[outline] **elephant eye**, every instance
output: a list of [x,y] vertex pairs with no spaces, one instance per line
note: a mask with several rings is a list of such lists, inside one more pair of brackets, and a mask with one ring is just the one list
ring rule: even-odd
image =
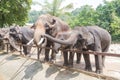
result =
[[65,40],[63,38],[60,40]]
[[56,20],[54,19],[53,18],[51,23],[52,25],[56,23]]
[[49,25],[46,23],[45,26],[46,29],[50,29]]

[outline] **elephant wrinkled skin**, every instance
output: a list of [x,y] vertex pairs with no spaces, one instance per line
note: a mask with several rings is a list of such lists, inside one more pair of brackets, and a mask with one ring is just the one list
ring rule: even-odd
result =
[[[17,43],[27,44],[31,39],[33,39],[34,30],[29,27],[17,27],[19,26],[10,28],[9,37],[9,41],[11,45],[15,48],[18,46],[14,43],[16,42]],[[23,51],[25,55],[29,54],[31,50],[32,47],[31,47],[33,43],[32,42],[31,46],[23,46]],[[18,48],[16,49],[19,51],[20,51]]]
[[[56,36],[58,32],[62,32],[70,30],[69,26],[64,22],[58,18],[54,16],[52,16],[48,14],[43,14],[43,16],[42,14],[34,24],[35,31],[34,36],[34,40],[35,44],[39,47],[41,44],[40,45],[41,39],[43,39],[42,35],[45,34],[45,33],[50,35],[54,37]],[[49,51],[47,48],[45,51],[45,59],[43,60],[48,61],[49,61]],[[53,42],[52,42],[49,40],[47,40],[47,44],[46,47],[50,47],[53,46]],[[53,53],[52,51],[51,59],[54,59],[55,57],[54,51]]]
[[[77,45],[78,47],[82,47],[82,50],[86,51],[90,50],[100,52],[107,52],[111,42],[111,37],[109,33],[105,30],[97,26],[88,26],[86,27],[75,27],[74,30],[76,31],[72,32],[72,33],[66,40],[62,40],[55,38],[53,38],[53,37],[46,34],[44,36],[48,38],[50,40],[58,43],[63,45],[64,47],[64,45],[69,46],[73,46],[73,44],[75,45],[77,43],[81,43],[83,43],[78,45],[78,44]],[[101,73],[103,72],[103,68],[105,56],[97,55],[95,55],[95,59],[96,73]],[[85,69],[91,71],[92,69],[91,70],[91,65],[90,61],[89,54],[84,54],[83,52],[83,54],[85,61],[86,64]],[[69,33],[68,34],[69,36]]]

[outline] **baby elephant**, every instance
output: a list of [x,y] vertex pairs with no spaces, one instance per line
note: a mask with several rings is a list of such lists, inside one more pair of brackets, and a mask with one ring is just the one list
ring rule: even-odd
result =
[[[68,56],[68,51],[64,51],[67,49],[75,49],[82,50],[83,44],[85,44],[85,43],[81,37],[80,38],[79,32],[75,30],[70,30],[72,31],[63,32],[59,32],[56,37],[56,38],[53,39],[52,37],[46,34],[45,36],[49,39],[56,42],[54,44],[54,49],[56,53],[59,51],[60,48],[63,52],[64,62],[64,64],[62,65],[66,66],[73,67],[74,53],[76,52],[72,52],[70,51],[69,59]],[[79,63],[80,61],[80,59],[81,53],[76,53],[77,55],[77,61],[75,62]]]

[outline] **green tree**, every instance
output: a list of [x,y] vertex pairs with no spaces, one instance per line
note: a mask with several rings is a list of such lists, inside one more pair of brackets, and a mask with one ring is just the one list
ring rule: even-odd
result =
[[112,29],[112,33],[113,31],[112,36],[112,37],[114,41],[119,41],[120,39],[120,18],[117,16],[116,15],[113,11],[112,15],[112,19],[113,19],[110,25]]
[[38,19],[39,15],[44,14],[42,13],[44,12],[40,11],[33,10],[29,12],[29,19],[28,23],[33,23]]
[[62,5],[65,0],[52,0],[50,3],[49,0],[45,0],[43,4],[38,4],[42,7],[42,11],[45,13],[48,13],[54,16],[60,16],[68,13],[70,9],[71,10],[73,8],[73,4],[71,3],[67,5],[63,6]]
[[0,3],[0,27],[10,26],[11,25],[15,24],[20,25],[24,25],[28,19],[28,11],[29,11],[32,0],[1,0]]
[[120,25],[120,0],[114,0],[110,2],[104,1],[104,4],[103,5],[99,5],[96,10],[99,16],[98,19],[99,19],[97,23],[97,25],[98,25],[108,30],[112,36],[112,39],[115,40],[120,40],[120,35],[119,37],[120,33],[120,29],[119,31]]
[[77,9],[73,11],[72,10],[72,15],[71,19],[68,20],[70,21],[68,21],[71,27],[78,26],[91,26],[96,24],[98,15],[97,15],[96,11],[91,7],[93,6],[86,5],[85,6],[81,6],[83,7]]

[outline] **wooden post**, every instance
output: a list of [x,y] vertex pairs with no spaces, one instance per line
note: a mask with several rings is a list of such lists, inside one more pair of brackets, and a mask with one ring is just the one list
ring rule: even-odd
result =
[[20,43],[20,55],[22,55],[22,45]]
[[7,43],[7,54],[9,50],[9,43]]

